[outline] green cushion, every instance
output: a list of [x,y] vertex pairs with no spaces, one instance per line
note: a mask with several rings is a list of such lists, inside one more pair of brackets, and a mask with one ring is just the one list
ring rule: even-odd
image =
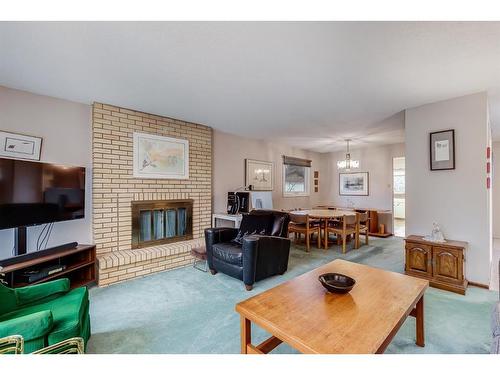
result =
[[0,282],[0,315],[2,315],[9,312],[14,310],[17,306],[17,302],[16,297],[15,290],[7,287]]
[[74,290],[63,297],[71,297],[71,302],[67,301],[66,303],[71,303],[72,307],[70,311],[53,310],[53,314],[61,313],[65,318],[55,322],[53,329],[48,336],[48,344],[51,345],[72,337],[82,337],[87,340],[82,334],[85,328],[85,321],[89,316],[89,303],[88,292],[86,288],[79,288]]
[[46,337],[40,337],[40,338],[24,342],[24,353],[27,354],[31,353],[35,351],[43,348],[47,346],[46,339]]
[[0,337],[16,334],[21,334],[25,340],[25,352],[29,353],[55,343],[74,337],[83,337],[86,343],[90,335],[89,302],[87,289],[83,287],[69,291],[70,284],[68,279],[60,279],[42,284],[22,288],[12,289],[0,284]]
[[69,279],[65,278],[36,285],[19,288],[16,288],[15,291],[18,304],[19,305],[31,304],[35,302],[39,301],[48,297],[56,297],[60,294],[68,292],[70,288],[70,284]]
[[51,332],[48,335],[48,345],[73,337],[78,336],[83,329],[83,325],[85,321],[85,316],[88,312],[89,302],[87,289],[83,287],[71,291],[54,299],[37,304],[33,304],[26,306],[7,314],[0,316],[0,320],[11,319],[33,313],[46,310],[51,311],[53,318],[53,324]]
[[36,311],[20,315],[10,313],[0,317],[0,337],[4,337],[12,335],[19,335],[23,336],[24,340],[28,341],[46,336],[53,328],[53,317],[51,311],[45,309],[40,311]]
[[13,289],[7,287],[0,282],[0,315],[2,315],[14,311],[27,304],[31,304],[46,298],[55,298],[59,295],[68,291],[69,291],[70,284],[69,279],[65,278],[36,285]]

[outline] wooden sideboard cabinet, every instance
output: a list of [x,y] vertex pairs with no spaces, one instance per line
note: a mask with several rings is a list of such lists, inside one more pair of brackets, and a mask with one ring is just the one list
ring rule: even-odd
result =
[[449,240],[445,243],[437,243],[424,240],[422,236],[410,235],[405,240],[405,274],[427,279],[431,286],[461,294],[465,294],[468,282],[465,278],[464,273],[465,252],[468,246],[467,242]]

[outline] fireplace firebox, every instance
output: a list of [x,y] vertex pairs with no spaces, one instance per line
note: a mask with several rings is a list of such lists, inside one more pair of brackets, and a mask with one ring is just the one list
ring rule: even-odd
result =
[[192,239],[193,199],[187,199],[183,200],[167,200],[145,201],[132,201],[132,249],[158,245]]

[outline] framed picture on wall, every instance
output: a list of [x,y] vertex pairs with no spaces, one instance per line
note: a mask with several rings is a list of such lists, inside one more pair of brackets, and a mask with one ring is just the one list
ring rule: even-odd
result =
[[42,143],[42,138],[40,137],[19,134],[10,132],[0,131],[0,156],[9,158],[35,160],[39,161],[40,159]]
[[359,172],[357,173],[339,173],[339,195],[348,196],[369,196],[369,176],[368,172]]
[[150,179],[189,179],[189,145],[187,140],[135,132],[133,135],[133,176],[137,178]]
[[451,170],[455,169],[455,144],[454,129],[435,132],[430,133],[430,170]]
[[246,159],[246,174],[245,185],[247,186],[252,185],[252,190],[261,191],[272,191],[273,187],[274,171],[273,162],[262,161],[250,159]]

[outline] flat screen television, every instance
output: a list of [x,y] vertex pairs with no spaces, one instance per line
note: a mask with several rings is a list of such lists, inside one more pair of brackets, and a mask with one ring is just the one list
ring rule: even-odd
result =
[[85,168],[38,162],[0,158],[0,229],[23,227],[84,218],[85,204]]

